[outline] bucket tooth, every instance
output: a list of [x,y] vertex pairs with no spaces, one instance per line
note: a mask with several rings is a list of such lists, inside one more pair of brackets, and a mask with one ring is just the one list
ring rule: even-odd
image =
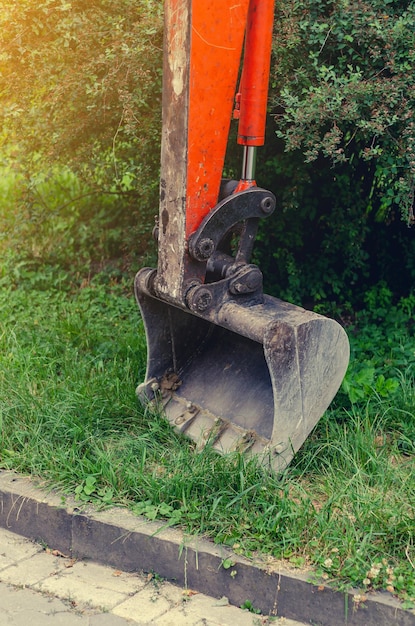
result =
[[182,432],[186,430],[194,420],[199,412],[199,409],[193,405],[187,406],[191,403],[184,402],[176,400],[172,394],[164,404],[164,409],[169,420],[173,427]]
[[208,442],[213,443],[218,437],[223,427],[223,423],[221,419],[214,416],[205,410],[198,413],[198,414],[196,419],[191,422],[188,428],[184,431],[187,436],[196,441],[198,449],[202,449]]
[[196,441],[198,450],[208,442],[221,453],[239,450],[262,456],[278,471],[286,467],[330,404],[342,381],[349,361],[349,343],[344,329],[335,321],[266,295],[262,303],[248,306],[227,300],[218,310],[212,310],[201,316],[157,298],[150,294],[139,272],[136,279],[136,295],[146,330],[148,350],[146,380],[139,388],[139,395],[152,399],[158,393],[167,418],[174,427]]
[[[246,453],[252,450],[254,446],[258,441],[258,435],[252,431],[244,431],[243,429],[237,428],[235,424],[229,424],[215,443],[214,443],[213,448],[219,452],[224,453],[232,451],[237,451]],[[264,446],[264,441],[260,447],[261,453]]]

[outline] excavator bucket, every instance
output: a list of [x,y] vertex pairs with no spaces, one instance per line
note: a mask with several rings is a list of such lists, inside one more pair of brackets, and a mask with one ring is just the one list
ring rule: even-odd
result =
[[332,320],[266,295],[262,303],[246,307],[230,301],[222,306],[218,322],[211,322],[152,297],[145,284],[151,277],[151,270],[143,270],[136,279],[136,292],[146,328],[148,351],[146,383],[139,387],[141,397],[158,397],[172,426],[189,436],[202,448],[208,440],[218,451],[225,453],[237,450],[260,455],[277,470],[285,468],[325,411],[339,388],[348,364],[349,348],[347,337],[341,326]]
[[[335,321],[264,294],[260,269],[249,262],[259,220],[271,216],[277,203],[273,193],[256,186],[253,174],[255,147],[263,145],[272,32],[273,0],[242,0],[237,4],[223,0],[166,0],[163,102],[163,124],[159,221],[156,230],[158,245],[158,269],[144,268],[136,275],[135,292],[145,326],[148,350],[146,379],[138,388],[139,397],[160,403],[170,424],[196,441],[199,448],[208,442],[221,453],[237,450],[259,455],[278,471],[286,467],[332,401],[343,379],[349,361],[349,344],[344,330]],[[240,88],[236,96],[235,117],[239,119],[238,142],[245,147],[241,181],[221,181],[224,158],[244,40],[245,52]]]

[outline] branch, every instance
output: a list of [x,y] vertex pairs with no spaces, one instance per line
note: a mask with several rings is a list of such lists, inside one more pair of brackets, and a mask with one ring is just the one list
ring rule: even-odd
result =
[[[107,195],[126,196],[130,195],[131,196],[136,195],[136,191],[98,191],[98,190],[85,193],[75,197],[70,200],[49,213],[48,217],[55,215],[69,206],[74,203],[87,197],[97,195]],[[42,204],[44,208],[49,209],[49,208],[46,202],[42,197],[38,190],[34,190],[40,199]]]

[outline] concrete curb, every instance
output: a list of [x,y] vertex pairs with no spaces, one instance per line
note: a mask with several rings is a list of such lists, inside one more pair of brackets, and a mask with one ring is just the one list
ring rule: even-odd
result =
[[[305,575],[260,563],[254,563],[234,554],[225,547],[215,545],[204,539],[187,537],[175,529],[166,529],[161,525],[135,516],[123,509],[114,508],[100,513],[90,509],[79,509],[73,501],[63,500],[56,493],[42,489],[32,481],[10,472],[0,472],[0,526],[18,534],[47,545],[52,548],[126,571],[153,571],[172,582],[214,597],[226,596],[231,604],[239,606],[248,599],[266,615],[276,615],[321,626],[415,626],[415,612],[404,610],[389,593],[370,593],[364,600],[356,601],[359,597],[357,593],[343,593],[334,591],[325,586],[310,583]],[[226,569],[222,565],[225,558],[234,564]]]

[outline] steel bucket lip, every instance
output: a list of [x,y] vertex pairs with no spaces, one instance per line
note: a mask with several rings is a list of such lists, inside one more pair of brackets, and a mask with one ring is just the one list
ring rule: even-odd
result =
[[[265,294],[262,304],[242,305],[230,300],[217,309],[197,314],[176,303],[166,302],[148,291],[150,269],[138,273],[135,285],[136,297],[141,310],[147,336],[148,356],[145,383],[139,386],[140,394],[153,398],[155,387],[161,393],[163,406],[167,417],[173,426],[186,433],[200,445],[216,433],[214,443],[217,449],[224,452],[241,449],[267,457],[276,470],[286,467],[325,411],[339,388],[347,368],[349,357],[349,343],[344,329],[335,321]],[[163,382],[173,371],[182,382],[176,389],[166,389]],[[216,381],[220,398],[213,403],[206,400]],[[226,360],[229,352],[230,362],[229,391],[226,386]],[[239,350],[242,374],[237,371]],[[238,400],[248,409],[240,412]],[[192,408],[193,416],[186,415],[188,408]],[[252,372],[250,368],[250,349],[252,353]],[[178,417],[182,424],[175,423]]]

